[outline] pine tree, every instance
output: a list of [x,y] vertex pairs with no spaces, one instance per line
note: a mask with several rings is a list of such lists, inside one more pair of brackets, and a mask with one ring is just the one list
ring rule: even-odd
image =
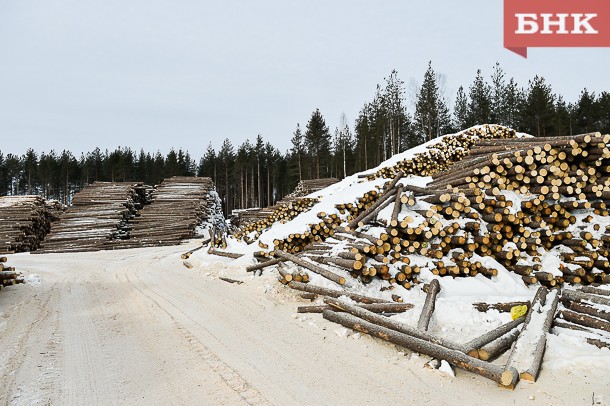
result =
[[231,188],[231,183],[234,160],[234,149],[232,144],[228,138],[224,140],[218,155],[218,166],[221,177],[216,184],[218,192],[224,202],[225,215],[227,215],[231,212],[232,206],[232,198],[233,194]]
[[298,179],[299,181],[303,179],[302,166],[302,162],[304,150],[303,135],[302,135],[299,123],[297,123],[297,127],[291,139],[292,147],[291,152],[296,161],[298,170]]
[[26,194],[32,194],[35,185],[35,181],[36,171],[38,163],[38,158],[35,152],[32,148],[29,148],[23,158],[25,172],[27,184]]
[[460,86],[457,93],[454,110],[454,124],[457,130],[461,130],[465,129],[469,127],[468,112],[468,99],[464,91],[463,86]]
[[306,128],[305,139],[305,143],[308,153],[311,157],[313,162],[313,179],[319,179],[321,174],[325,176],[329,169],[330,141],[331,136],[328,128],[322,115],[317,108],[312,114]]

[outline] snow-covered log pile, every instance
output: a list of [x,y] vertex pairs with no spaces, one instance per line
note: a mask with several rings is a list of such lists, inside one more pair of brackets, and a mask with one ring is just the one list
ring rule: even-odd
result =
[[51,232],[45,239],[37,253],[94,251],[113,248],[113,241],[128,238],[129,228],[129,220],[147,203],[149,187],[138,183],[124,182],[115,183],[109,182],[95,182],[74,195],[72,204],[59,218],[52,226]]
[[[446,136],[431,141],[406,153],[401,154],[385,162],[373,174],[359,175],[374,183],[367,182],[362,184],[381,185],[376,180],[395,176],[398,172],[405,176],[409,175],[426,176],[446,169],[449,165],[462,159],[468,152],[471,146],[479,139],[513,138],[517,135],[514,130],[496,125],[484,125],[474,127],[456,134]],[[281,205],[272,214],[261,220],[243,227],[234,234],[237,239],[252,243],[260,236],[263,231],[267,230],[277,222],[283,224],[288,222],[302,212],[308,212],[313,205],[318,202],[318,193],[324,190],[345,188],[347,181],[350,187],[354,180],[354,175],[343,181],[287,204]],[[299,251],[304,247],[331,234],[329,230],[334,230],[345,218],[335,215],[325,216],[326,213],[321,213],[323,218],[316,224],[311,224],[310,229],[295,233],[287,238],[288,249],[293,252]],[[356,216],[359,212],[371,205],[377,198],[377,191],[373,189],[368,191],[355,202],[337,203],[336,209],[341,210],[341,214],[348,213],[352,216]],[[351,190],[361,190],[361,188],[354,188]],[[264,248],[265,244],[258,244]]]
[[[234,210],[231,217],[231,224],[235,227],[240,228],[238,235],[248,234],[246,228],[251,231],[255,230],[259,231],[268,228],[270,222],[277,221],[271,218],[278,209],[281,212],[285,212],[284,208],[297,204],[296,202],[303,197],[314,193],[329,186],[338,182],[337,178],[324,178],[320,179],[301,180],[297,185],[294,191],[287,195],[274,205],[266,208],[255,208]],[[286,221],[285,217],[278,217],[280,221]]]
[[115,248],[127,248],[172,245],[180,244],[182,240],[195,237],[195,228],[202,223],[210,221],[211,215],[210,210],[211,206],[209,192],[213,191],[214,185],[210,177],[180,177],[176,176],[164,180],[152,192],[151,203],[147,205],[129,221],[129,238],[116,242]]
[[294,191],[282,199],[278,204],[286,203],[292,201],[296,198],[303,197],[316,192],[327,187],[336,183],[339,181],[337,178],[322,178],[320,179],[301,180],[297,185]]
[[[289,203],[280,205],[276,208],[268,215],[262,219],[246,224],[233,234],[236,239],[243,240],[249,244],[259,237],[262,232],[268,229],[276,223],[284,224],[292,220],[301,213],[309,211],[314,204],[319,201],[314,198],[299,198]],[[258,218],[260,212],[253,215]],[[246,213],[253,214],[249,209]],[[268,212],[262,212],[265,214]]]
[[8,253],[30,251],[34,251],[40,246],[41,242],[51,229],[51,223],[57,219],[59,215],[63,210],[63,206],[55,201],[45,201],[41,196],[5,196],[0,198],[0,253]]
[[[437,140],[395,157],[368,174],[350,177],[319,192],[319,200],[312,208],[284,224],[275,223],[256,240],[264,250],[253,253],[260,263],[249,267],[248,271],[260,271],[270,266],[277,266],[280,282],[296,290],[325,297],[324,302],[298,310],[323,312],[325,318],[355,330],[373,335],[483,375],[511,389],[518,379],[535,379],[540,369],[549,330],[574,338],[575,329],[591,344],[605,348],[610,342],[607,301],[598,299],[607,293],[610,280],[610,217],[606,205],[610,203],[610,182],[607,174],[610,164],[610,137],[596,133],[570,137],[534,138],[521,135],[513,139],[468,141],[469,155],[458,153],[460,159],[445,170],[435,171],[419,159]],[[527,305],[527,316],[501,326],[463,344],[439,335],[426,333],[438,291],[437,281],[441,281],[444,289],[456,289],[474,297],[479,291],[508,292],[505,304],[493,298],[478,297],[477,309],[509,312],[519,305]],[[427,294],[416,328],[376,313],[394,314],[409,309],[396,309],[391,306],[418,299],[422,292],[413,286],[422,287]],[[496,365],[489,362],[507,351],[517,339],[520,343],[507,363]],[[457,134],[443,137],[443,143],[450,145]],[[538,284],[536,296],[523,296],[523,290],[532,292]],[[423,176],[417,176],[413,168],[423,168]],[[575,292],[569,285],[587,285]],[[343,296],[351,300],[335,300]],[[293,279],[298,273],[301,281]]]
[[16,271],[14,267],[11,267],[6,264],[8,258],[4,257],[0,257],[0,288],[13,285],[19,283],[24,283],[24,278]]

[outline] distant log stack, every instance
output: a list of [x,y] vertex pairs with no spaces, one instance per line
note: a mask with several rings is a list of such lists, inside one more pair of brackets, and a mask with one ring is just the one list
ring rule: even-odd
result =
[[256,237],[251,237],[246,240],[251,242],[259,235],[261,231],[266,229],[276,221],[284,222],[290,220],[302,212],[301,208],[307,209],[311,207],[310,202],[316,202],[312,199],[303,199],[303,197],[319,191],[339,181],[335,178],[324,178],[320,179],[301,180],[296,187],[294,191],[272,206],[265,208],[253,208],[249,209],[235,210],[231,220],[232,225],[240,229],[235,235],[239,240],[249,233],[256,231]]
[[0,253],[9,253],[29,251],[34,251],[39,248],[42,241],[50,230],[52,221],[55,221],[63,210],[63,206],[56,201],[45,201],[41,196],[5,196],[0,198]]
[[173,245],[180,244],[182,240],[194,238],[197,226],[209,220],[210,216],[209,209],[209,192],[215,188],[211,178],[201,177],[174,177],[166,179],[152,191],[151,202],[129,220],[129,239],[114,242],[114,249]]
[[313,198],[301,198],[287,204],[281,205],[274,210],[270,215],[262,219],[246,225],[239,229],[234,235],[235,238],[242,239],[247,242],[251,242],[257,238],[261,232],[267,229],[277,222],[285,223],[293,219],[301,213],[309,210],[318,200]]
[[51,232],[45,239],[37,253],[94,251],[112,248],[113,241],[129,238],[129,227],[128,222],[147,201],[149,188],[138,183],[123,182],[119,183],[103,182],[95,182],[74,195],[71,206],[60,216],[58,221],[53,224]]

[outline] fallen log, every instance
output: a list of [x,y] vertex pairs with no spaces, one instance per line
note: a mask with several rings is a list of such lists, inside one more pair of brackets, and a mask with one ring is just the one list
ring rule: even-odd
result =
[[387,328],[427,341],[435,343],[454,350],[463,351],[463,346],[440,337],[434,336],[424,330],[411,327],[405,324],[389,318],[379,315],[361,307],[355,306],[340,300],[329,298],[323,300],[329,305],[336,309],[349,313],[359,318],[383,327]]
[[[545,287],[540,287],[535,296],[531,307],[526,316],[523,328],[520,333],[508,359],[507,366],[512,367],[519,372],[519,377],[526,380],[535,381],[537,377],[546,345],[546,334],[550,330],[559,299],[557,291],[549,292]],[[509,379],[509,371],[505,379]]]
[[603,331],[610,332],[610,322],[605,321],[592,316],[568,310],[563,310],[559,312],[559,316],[565,320],[579,325]]
[[[413,308],[413,305],[409,303],[374,303],[372,304],[362,304],[358,305],[358,306],[375,313],[386,313],[391,314],[404,312]],[[343,311],[341,310],[329,305],[311,305],[309,306],[301,306],[297,308],[297,313],[321,313],[325,310]]]
[[564,305],[569,309],[579,313],[585,314],[599,318],[610,322],[610,312],[605,311],[594,307],[587,304],[571,301],[564,301]]
[[428,286],[428,290],[425,302],[418,323],[417,328],[423,331],[427,331],[430,320],[435,308],[435,303],[437,294],[440,290],[440,285],[437,279],[433,279]]
[[424,354],[439,359],[443,359],[450,363],[468,371],[478,374],[492,380],[509,389],[513,389],[517,381],[517,372],[510,371],[515,378],[509,381],[502,378],[505,371],[503,367],[491,364],[469,356],[457,350],[453,350],[440,345],[380,326],[358,318],[350,314],[334,312],[327,310],[323,312],[323,317],[328,320],[360,332],[374,336],[404,347],[416,352]]
[[253,265],[247,267],[246,270],[248,272],[253,272],[270,266],[275,265],[283,261],[283,259],[275,258],[274,259],[270,259],[266,261]]
[[336,298],[343,296],[345,296],[357,302],[368,304],[375,303],[393,303],[383,299],[369,297],[345,291],[346,290],[336,290],[325,288],[310,284],[306,284],[298,282],[293,281],[289,283],[288,282],[288,286],[293,289],[310,293],[325,296]]
[[275,256],[290,261],[322,276],[340,285],[344,285],[346,283],[346,279],[339,275],[314,264],[297,257],[296,256],[285,252],[281,250],[275,250]]
[[606,306],[610,306],[610,298],[603,297],[592,294],[580,292],[575,290],[565,289],[562,293],[562,299],[567,300],[579,302],[588,301],[593,303],[600,304]]
[[519,319],[513,320],[498,327],[464,344],[465,352],[469,355],[474,357],[478,357],[479,351],[482,348],[493,341],[505,335],[513,330],[522,323],[525,319],[524,317],[520,317]]
[[518,337],[520,333],[520,329],[516,328],[495,340],[485,345],[478,350],[478,357],[483,360],[487,361],[492,360],[499,356],[503,353],[508,350]]
[[493,303],[492,304],[481,302],[473,303],[473,305],[477,310],[481,312],[485,312],[489,310],[497,310],[500,312],[510,312],[512,308],[516,306],[520,306],[524,305],[528,307],[528,310],[531,306],[531,303],[528,301],[514,301],[516,302]]
[[579,290],[584,293],[595,294],[597,295],[610,296],[610,290],[606,289],[603,289],[590,286],[584,286],[579,289]]
[[212,247],[210,247],[209,251],[208,249],[208,254],[236,259],[240,258],[245,254],[241,254],[235,253],[222,251]]

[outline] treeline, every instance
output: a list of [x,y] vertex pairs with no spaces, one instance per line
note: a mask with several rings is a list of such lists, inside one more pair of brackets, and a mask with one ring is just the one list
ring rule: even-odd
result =
[[153,185],[159,183],[163,178],[176,175],[212,176],[227,213],[237,208],[259,207],[271,205],[293,190],[299,180],[328,177],[340,178],[376,166],[389,157],[440,135],[457,131],[477,124],[498,123],[538,136],[568,135],[593,131],[610,132],[610,93],[603,91],[597,94],[584,89],[576,101],[568,102],[553,90],[543,77],[536,76],[523,86],[507,76],[498,63],[487,78],[478,70],[472,83],[466,87],[460,86],[454,98],[447,95],[444,76],[437,74],[430,63],[421,84],[411,89],[409,98],[404,84],[395,70],[378,85],[371,101],[364,104],[352,126],[342,115],[339,127],[331,131],[319,109],[312,112],[304,127],[298,124],[291,136],[291,148],[283,153],[259,134],[253,142],[248,140],[236,147],[226,138],[217,151],[210,142],[200,161],[196,164],[187,151],[171,151],[167,154],[138,152],[125,148],[102,152],[98,149],[77,158],[68,151],[36,154],[32,149],[22,156],[0,154],[0,194],[40,193],[46,197],[68,202],[73,194],[85,185],[94,181],[141,181]]
[[0,151],[0,195],[39,194],[49,199],[56,199],[66,204],[70,203],[72,195],[88,184],[97,181],[139,181],[152,185],[159,183],[163,178],[173,176],[194,176],[196,172],[195,162],[188,152],[171,150],[167,155],[146,153],[142,150],[138,154],[128,148],[118,148],[113,151],[102,151],[98,148],[77,158],[69,151],[65,150],[60,153],[53,151],[38,154],[31,148],[22,156],[11,154],[3,155]]

